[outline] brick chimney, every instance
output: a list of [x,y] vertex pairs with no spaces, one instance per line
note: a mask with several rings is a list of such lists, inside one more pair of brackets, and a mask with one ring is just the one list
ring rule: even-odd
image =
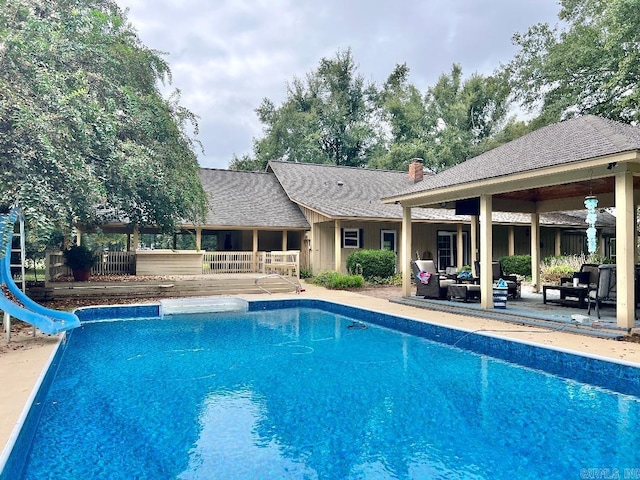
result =
[[417,183],[423,181],[424,172],[423,168],[422,159],[418,158],[412,158],[409,167],[409,179],[411,183]]

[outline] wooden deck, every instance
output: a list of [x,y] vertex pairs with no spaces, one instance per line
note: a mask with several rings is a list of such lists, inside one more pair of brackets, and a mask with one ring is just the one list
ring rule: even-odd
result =
[[49,282],[46,287],[29,288],[28,294],[34,301],[43,302],[64,298],[98,298],[111,297],[115,300],[121,298],[179,297],[268,293],[278,293],[297,292],[298,279],[294,277],[282,277],[255,273],[257,274],[226,274],[167,277],[156,279],[149,279],[118,281],[99,281],[99,277],[93,276],[90,282],[73,282],[69,281]]

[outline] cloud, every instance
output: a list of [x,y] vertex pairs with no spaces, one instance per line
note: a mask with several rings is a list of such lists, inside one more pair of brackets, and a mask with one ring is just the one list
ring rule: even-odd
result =
[[423,90],[434,84],[440,74],[449,70],[454,62],[462,65],[465,76],[475,72],[489,74],[502,63],[509,61],[515,52],[510,40],[514,32],[526,30],[532,24],[541,21],[554,23],[559,8],[555,0],[429,0],[399,0],[395,2],[370,2],[366,0],[310,2],[290,0],[189,0],[178,2],[171,0],[118,0],[120,7],[129,9],[129,18],[146,46],[166,53],[173,75],[173,87],[182,90],[182,104],[200,117],[200,139],[207,155],[198,158],[202,166],[225,168],[234,154],[251,153],[252,138],[261,135],[262,129],[254,111],[265,96],[279,105],[286,97],[286,86],[295,76],[300,78],[317,67],[321,58],[334,56],[337,51],[351,48],[361,74],[370,81],[382,83],[397,64],[406,62],[411,71],[411,81]]

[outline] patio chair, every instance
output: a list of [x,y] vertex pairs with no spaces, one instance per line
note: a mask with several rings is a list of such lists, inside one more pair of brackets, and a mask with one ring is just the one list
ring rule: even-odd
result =
[[598,275],[596,287],[588,292],[588,313],[590,316],[591,310],[591,304],[595,303],[595,309],[598,319],[600,319],[600,306],[604,303],[612,303],[615,305],[617,297],[616,266],[613,264],[604,264],[598,266]]
[[411,262],[411,267],[416,283],[416,296],[423,296],[424,298],[447,299],[447,290],[450,285],[456,285],[456,279],[449,279],[445,276],[438,273],[433,260],[419,260]]
[[581,265],[579,272],[574,272],[573,277],[562,277],[560,280],[560,285],[568,284],[572,283],[573,278],[578,278],[578,285],[582,286],[586,286],[592,289],[596,289],[597,286],[599,273],[598,264],[586,263]]
[[[507,275],[505,274],[499,261],[492,261],[492,279],[494,283],[502,278],[507,284],[507,292],[508,296],[514,299],[520,298],[521,294],[521,282],[516,275]],[[474,265],[476,277],[480,277],[480,262],[476,260]]]

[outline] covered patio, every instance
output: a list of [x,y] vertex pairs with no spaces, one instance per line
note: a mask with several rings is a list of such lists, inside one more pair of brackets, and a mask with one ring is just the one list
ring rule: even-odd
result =
[[[597,209],[615,207],[616,225],[615,259],[617,274],[616,327],[628,330],[635,326],[636,308],[634,278],[637,249],[636,206],[639,200],[636,192],[640,183],[640,129],[594,116],[583,116],[545,127],[416,183],[395,195],[382,199],[386,203],[397,203],[403,206],[402,240],[400,252],[403,275],[403,296],[411,297],[411,212],[415,208],[451,205],[472,214],[478,226],[478,247],[473,249],[472,256],[487,266],[492,262],[492,211],[527,213],[531,215],[530,238],[533,292],[541,291],[540,270],[540,232],[539,217],[541,213],[568,210],[585,209],[585,197],[597,197]],[[481,272],[481,309],[493,309],[491,271],[485,268]]]

